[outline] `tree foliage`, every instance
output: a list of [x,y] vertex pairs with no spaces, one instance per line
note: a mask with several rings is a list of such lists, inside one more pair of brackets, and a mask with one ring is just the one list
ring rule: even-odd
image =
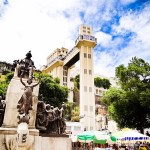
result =
[[[39,93],[39,100],[41,100],[41,98],[44,102],[49,103],[54,106],[59,106],[63,103],[61,102],[65,102],[67,101],[68,93],[69,91],[67,87],[64,87],[59,84],[60,83],[60,79],[56,77],[57,78],[53,78],[53,77],[49,75],[41,74],[40,80],[41,80],[40,84]],[[5,79],[4,81],[0,81],[0,95],[2,95],[4,97],[6,94],[7,89],[10,82],[12,78],[14,73],[13,72],[9,72],[5,75]],[[34,75],[35,79],[39,77],[38,73],[34,73]]]
[[73,102],[67,102],[65,103],[66,109],[65,108],[66,119],[69,121],[79,122],[79,107]]
[[109,89],[111,85],[110,81],[107,79],[103,78],[103,79],[99,77],[95,77],[97,78],[94,78],[94,84],[95,86],[101,88],[99,87],[103,87],[105,89]]
[[77,89],[80,89],[80,75],[78,75],[80,74],[76,75],[74,81],[75,87],[77,87]]
[[[11,79],[12,79],[14,73],[9,71],[8,72],[6,75],[3,75],[3,80],[0,80],[0,97],[1,95],[4,99],[5,98],[7,90],[9,84]],[[1,75],[1,77],[2,77],[2,76]]]
[[55,107],[57,106],[58,107],[63,103],[61,102],[66,102],[68,97],[68,92],[69,92],[68,88],[60,85],[58,81],[58,79],[54,78],[50,75],[42,74],[41,77],[41,81],[39,91],[39,97],[40,101],[42,99],[44,102],[49,103]]
[[110,88],[104,95],[103,100],[103,102],[107,104],[109,109],[110,115],[118,124],[121,127],[137,128],[139,130],[143,131],[143,128],[146,128],[150,126],[150,64],[146,62],[142,59],[134,57],[130,62],[126,68],[124,65],[117,66],[116,71],[116,77],[118,78],[120,85],[121,89]]
[[[103,78],[98,77],[94,78],[94,84],[95,86],[100,88],[101,87],[105,89],[109,89],[111,85],[110,81],[109,80],[104,78]],[[75,84],[75,88],[76,86],[79,90],[80,84],[80,75],[77,75],[74,80],[75,82],[74,81]]]

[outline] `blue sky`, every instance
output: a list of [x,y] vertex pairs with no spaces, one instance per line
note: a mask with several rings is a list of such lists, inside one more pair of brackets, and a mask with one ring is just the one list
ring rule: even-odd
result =
[[70,50],[74,47],[76,39],[78,35],[79,27],[82,24],[90,25],[93,30],[93,34],[97,39],[98,43],[94,50],[94,73],[106,76],[115,76],[115,68],[121,64],[127,65],[133,56],[141,58],[150,63],[150,0],[82,0],[84,1],[78,0],[0,0],[0,53],[0,60],[3,61],[11,62],[16,59],[24,58],[26,53],[30,50],[32,51],[33,59],[37,68],[46,64],[46,57],[57,48],[65,47]]

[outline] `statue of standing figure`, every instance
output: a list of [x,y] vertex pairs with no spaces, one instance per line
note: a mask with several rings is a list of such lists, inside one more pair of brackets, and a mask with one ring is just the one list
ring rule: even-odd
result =
[[47,118],[46,113],[46,108],[45,110],[46,107],[44,102],[42,101],[38,101],[37,109],[36,120],[36,128],[40,130],[40,132],[45,132],[47,130],[46,127],[46,122]]
[[65,115],[65,108],[66,108],[64,103],[63,103],[60,110],[60,134],[64,133],[66,129]]
[[37,86],[39,83],[39,82],[33,85],[31,85],[27,83],[27,85],[24,81],[23,83],[22,77],[20,77],[20,81],[24,86],[24,92],[19,101],[18,100],[18,104],[17,106],[19,114],[18,119],[19,117],[19,121],[18,123],[24,122],[29,123],[29,118],[30,120],[29,114],[29,110],[32,110],[32,103],[33,97],[34,95],[32,94],[33,90],[33,88]]

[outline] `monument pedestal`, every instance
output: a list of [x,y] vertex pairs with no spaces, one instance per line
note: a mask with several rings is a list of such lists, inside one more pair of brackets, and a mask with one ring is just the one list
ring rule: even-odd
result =
[[36,150],[61,150],[71,150],[72,148],[72,144],[71,140],[68,136],[61,134],[63,135],[47,135],[39,136],[39,131],[35,129],[29,129],[29,135],[27,138],[26,142],[23,144],[19,144],[18,137],[17,128],[0,128],[0,150]]
[[[18,126],[18,122],[20,120],[16,117],[19,115],[17,107],[18,101],[19,101],[21,97],[24,92],[24,85],[20,82],[20,78],[16,77],[12,79],[9,85],[7,90],[6,101],[6,105],[4,118],[2,127],[7,128],[14,128]],[[30,114],[29,112],[30,118],[28,127],[29,129],[33,128],[34,130],[35,126],[36,114],[37,109],[38,97],[39,89],[39,85],[35,87],[34,86],[33,93],[33,106],[31,111],[30,109]],[[23,80],[26,84],[27,79],[23,79]],[[33,80],[33,84],[35,84],[38,82],[34,81]]]
[[29,129],[29,135],[27,136],[26,143],[25,141],[22,145],[22,143],[20,143],[19,139],[19,135],[17,131],[17,128],[0,128],[0,150],[9,150],[7,149],[12,150],[37,150],[38,148],[37,149],[33,149],[34,142],[37,136],[38,138],[39,136],[39,131],[36,129]]
[[60,136],[62,135],[53,136],[55,135],[51,136],[52,135],[48,136],[41,136],[35,137],[35,141],[33,146],[33,150],[49,150],[47,149],[52,150],[71,150],[72,148],[72,143],[71,139],[67,136],[64,135]]

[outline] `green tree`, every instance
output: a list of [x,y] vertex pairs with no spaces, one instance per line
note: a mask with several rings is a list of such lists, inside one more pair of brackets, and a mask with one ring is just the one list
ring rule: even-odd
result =
[[6,75],[6,83],[8,83],[9,84],[14,75],[14,72],[8,72]]
[[118,78],[121,88],[122,89],[110,89],[105,93],[103,98],[103,102],[107,104],[111,117],[117,122],[120,127],[123,127],[136,128],[142,132],[144,128],[146,128],[150,126],[150,90],[150,65],[142,59],[141,59],[134,57],[130,62],[126,68],[124,65],[117,66],[116,71],[116,77]]
[[4,97],[6,96],[7,89],[10,82],[12,78],[14,73],[9,71],[8,72],[6,75],[3,75],[3,80],[1,81],[0,79],[0,95]]
[[78,106],[75,106],[73,110],[72,111],[72,116],[71,121],[75,122],[79,122],[80,121],[79,117],[80,119],[80,111]]
[[65,103],[66,107],[65,111],[66,117],[66,118],[68,121],[72,121],[79,122],[79,108],[76,103],[72,102],[67,102]]
[[80,89],[80,75],[79,74],[75,76],[74,83],[76,88],[79,89]]
[[43,95],[43,98],[44,102],[49,103],[55,107],[60,107],[62,103],[67,101],[69,91],[67,87],[61,86],[57,81],[55,77],[54,79],[51,75],[41,74],[41,81],[39,90],[39,99],[41,99],[41,97],[40,96]]
[[7,91],[8,85],[6,82],[0,82],[0,95],[4,97],[5,96]]
[[[94,79],[94,85],[97,87],[103,87],[105,89],[109,89],[111,85],[110,81],[108,79],[104,78],[97,77],[95,78]],[[74,80],[75,88],[76,86],[78,90],[80,87],[80,75],[77,75]]]
[[105,89],[109,89],[111,85],[110,81],[107,79],[103,78],[103,79],[99,77],[95,77],[97,78],[94,78],[94,84],[95,86],[101,88],[99,87],[103,87]]

